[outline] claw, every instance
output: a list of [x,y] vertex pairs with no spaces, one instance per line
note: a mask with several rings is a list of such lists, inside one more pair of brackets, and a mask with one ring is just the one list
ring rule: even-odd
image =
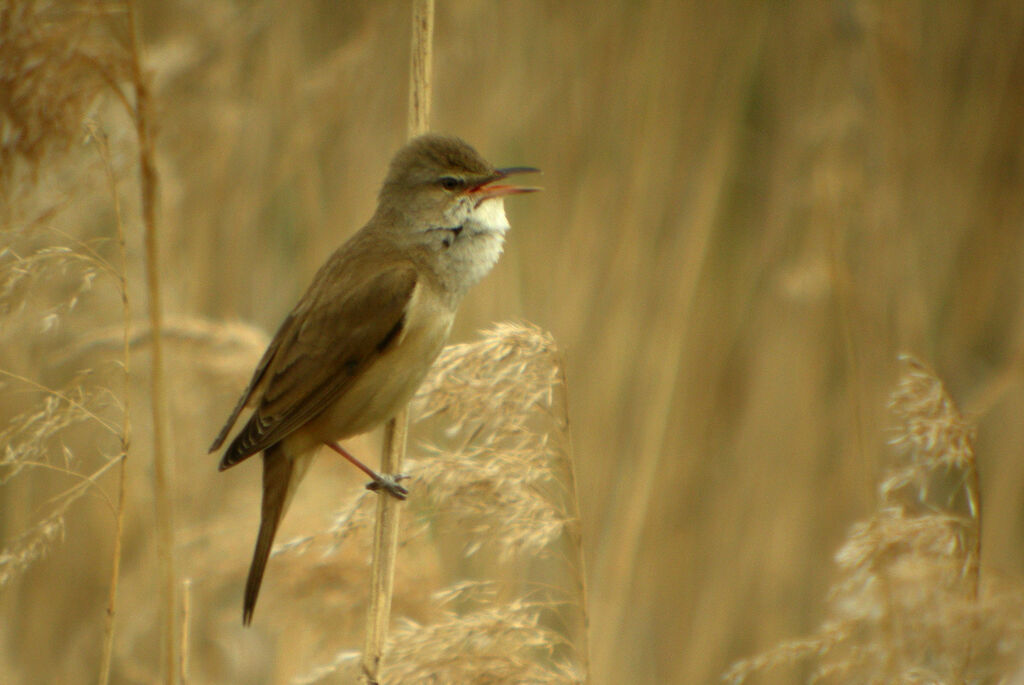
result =
[[397,477],[384,476],[380,476],[366,485],[367,490],[383,492],[392,496],[401,501],[406,500],[409,493],[408,489],[400,485],[398,481],[409,477],[400,473]]

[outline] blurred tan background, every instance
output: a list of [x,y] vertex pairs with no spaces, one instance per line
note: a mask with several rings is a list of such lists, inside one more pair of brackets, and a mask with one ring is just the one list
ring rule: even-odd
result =
[[[503,261],[463,304],[453,341],[465,341],[496,320],[524,319],[551,331],[565,354],[588,575],[592,677],[594,683],[714,683],[732,661],[813,629],[823,617],[833,554],[851,524],[871,508],[887,436],[885,406],[899,351],[909,351],[932,364],[965,410],[976,414],[984,507],[983,571],[1017,579],[1024,570],[1024,385],[1024,4],[1010,0],[987,2],[481,2],[437,0],[432,129],[460,135],[496,164],[542,167],[544,192],[506,203],[513,228]],[[387,161],[405,138],[410,17],[402,2],[140,2],[145,49],[156,86],[165,310],[169,315],[251,323],[271,334],[330,251],[369,218]],[[95,510],[23,580],[3,591],[4,637],[5,682],[90,682],[95,668],[63,665],[60,654],[94,642],[109,569],[110,516],[101,503],[86,501]],[[197,546],[236,580],[205,606],[224,608],[223,630],[241,631],[235,616],[257,522],[257,468],[217,475],[204,449],[243,384],[251,358],[238,364],[237,379],[214,388],[172,386],[181,565],[199,578]],[[138,493],[126,540],[125,630],[156,631],[145,578],[149,501]],[[306,484],[281,540],[324,524],[341,468],[319,465],[325,475]],[[114,682],[144,682],[155,659],[140,638]],[[275,638],[242,636],[222,649],[225,675]],[[312,641],[301,624],[274,625],[274,600],[263,598],[261,631]],[[89,213],[90,223],[65,220],[66,229],[109,233],[110,209]],[[132,139],[126,119],[96,113],[113,141]],[[94,583],[97,599],[85,603],[55,590],[74,582]],[[129,219],[130,276],[140,283],[137,220]],[[279,665],[247,682],[282,682],[306,665]],[[135,182],[132,158],[114,156],[126,189]],[[134,431],[139,449],[149,449],[143,417]],[[109,323],[117,324],[120,303],[108,292]],[[229,509],[239,527],[228,530],[218,516]],[[138,315],[146,311],[141,290],[133,295]],[[356,569],[342,581],[357,584],[364,578]],[[798,668],[777,682],[800,682]],[[82,157],[102,176],[96,155]]]

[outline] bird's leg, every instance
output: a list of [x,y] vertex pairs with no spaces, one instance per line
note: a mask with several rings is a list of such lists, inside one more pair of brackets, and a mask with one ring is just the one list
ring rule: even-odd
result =
[[405,500],[410,492],[397,482],[405,477],[401,475],[394,477],[381,475],[357,459],[337,443],[329,442],[326,445],[343,457],[370,477],[373,481],[366,485],[366,489],[384,492],[400,500]]

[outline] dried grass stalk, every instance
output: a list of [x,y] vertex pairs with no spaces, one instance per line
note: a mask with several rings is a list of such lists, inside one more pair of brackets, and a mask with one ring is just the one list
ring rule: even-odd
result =
[[117,602],[121,563],[126,502],[126,465],[131,443],[131,418],[129,406],[130,362],[130,347],[129,334],[132,318],[131,302],[128,296],[127,267],[127,253],[121,204],[115,176],[110,159],[110,151],[105,135],[93,130],[93,139],[98,143],[100,154],[103,160],[114,209],[117,234],[120,272],[118,282],[121,295],[122,313],[121,352],[124,368],[124,383],[122,388],[121,447],[115,519],[114,548],[112,552],[111,577],[104,627],[104,634],[98,681],[101,685],[105,685],[109,682],[112,660]]
[[[399,501],[382,495],[378,501],[373,550],[373,561],[366,636],[363,655],[363,673],[368,683],[378,682],[392,599],[399,527]],[[431,95],[430,73],[431,69],[434,8],[434,0],[415,0],[413,4],[413,23],[411,43],[410,93],[408,134],[410,138],[428,132]],[[404,407],[385,427],[381,469],[384,474],[400,474],[405,453],[408,428],[408,415]]]
[[127,2],[130,42],[131,81],[135,96],[133,113],[138,143],[142,220],[144,229],[145,265],[150,329],[152,333],[151,350],[150,397],[153,437],[153,471],[157,550],[160,570],[163,678],[167,685],[179,685],[180,644],[177,620],[177,582],[175,566],[175,538],[172,463],[168,453],[165,431],[166,403],[163,367],[161,289],[160,285],[157,217],[159,197],[159,178],[155,161],[153,104],[149,78],[143,73],[139,23],[134,2]]

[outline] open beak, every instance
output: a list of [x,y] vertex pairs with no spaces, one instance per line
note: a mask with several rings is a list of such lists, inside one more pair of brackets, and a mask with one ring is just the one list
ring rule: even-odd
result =
[[476,199],[475,207],[479,207],[485,200],[510,195],[534,192],[542,189],[538,187],[531,187],[507,185],[495,185],[495,183],[511,175],[525,173],[540,173],[539,169],[523,166],[497,169],[494,175],[468,191],[470,195]]

